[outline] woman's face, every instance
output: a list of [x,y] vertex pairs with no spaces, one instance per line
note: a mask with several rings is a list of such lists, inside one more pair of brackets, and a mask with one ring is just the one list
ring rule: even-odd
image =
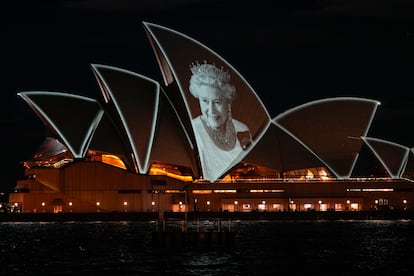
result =
[[204,119],[208,126],[212,128],[220,128],[227,120],[229,115],[230,105],[229,100],[225,98],[222,91],[216,87],[206,85],[202,85],[199,89],[198,93],[199,97],[200,108]]

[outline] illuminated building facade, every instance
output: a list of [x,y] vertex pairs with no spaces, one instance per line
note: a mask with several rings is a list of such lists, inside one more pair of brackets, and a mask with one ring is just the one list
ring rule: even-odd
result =
[[[106,65],[93,64],[92,69],[102,94],[102,99],[93,99],[79,95],[56,92],[30,91],[18,93],[46,125],[49,135],[31,160],[24,162],[27,179],[18,181],[14,192],[9,195],[10,203],[23,212],[49,212],[194,211],[228,211],[232,212],[332,210],[407,209],[413,201],[413,185],[409,173],[413,150],[404,146],[368,136],[369,128],[379,105],[378,101],[363,98],[343,97],[322,99],[299,106],[272,118],[254,90],[234,68],[215,52],[190,37],[159,25],[143,23],[163,76],[164,85],[137,73]],[[355,169],[362,148],[367,148],[382,168],[381,172],[356,177]]]

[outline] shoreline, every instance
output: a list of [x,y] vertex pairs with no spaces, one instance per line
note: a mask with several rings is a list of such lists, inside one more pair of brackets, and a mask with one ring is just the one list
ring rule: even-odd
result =
[[396,220],[405,219],[410,220],[414,219],[414,211],[408,210],[388,210],[386,211],[325,211],[291,212],[186,212],[125,212],[107,212],[85,213],[0,213],[0,222],[86,222],[101,221],[105,222],[116,221],[146,221],[169,220],[195,220],[199,219],[204,220],[214,219],[229,220],[323,220]]

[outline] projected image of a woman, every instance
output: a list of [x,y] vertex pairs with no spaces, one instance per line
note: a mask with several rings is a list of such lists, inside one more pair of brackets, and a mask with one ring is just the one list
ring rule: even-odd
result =
[[251,140],[251,133],[247,125],[233,118],[231,112],[232,104],[236,94],[236,89],[230,82],[230,74],[222,68],[218,68],[214,64],[202,63],[191,64],[190,68],[192,75],[190,79],[189,90],[194,97],[198,99],[201,114],[192,120],[193,127],[199,151],[204,178],[210,180],[216,180],[228,167],[243,150],[247,147]]

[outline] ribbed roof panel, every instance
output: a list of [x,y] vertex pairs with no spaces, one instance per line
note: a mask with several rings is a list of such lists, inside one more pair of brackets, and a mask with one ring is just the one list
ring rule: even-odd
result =
[[366,136],[379,102],[374,100],[348,97],[339,97],[320,100],[305,104],[292,109],[276,117],[273,121],[279,125],[299,141],[318,157],[338,178],[346,178],[350,176],[363,142],[359,137]]
[[114,106],[118,116],[119,121],[114,122],[119,128],[123,128],[131,148],[132,154],[140,173],[147,173],[149,168],[149,157],[151,150],[153,140],[158,109],[159,91],[160,88],[158,83],[148,78],[133,72],[114,67],[102,65],[93,65],[96,75],[104,86],[103,93],[109,104]]
[[83,158],[88,148],[92,135],[96,128],[103,114],[103,111],[100,105],[96,100],[81,96],[72,94],[55,92],[35,91],[30,92],[24,92],[18,93],[40,117],[46,125],[50,128],[59,136],[59,140],[69,149],[75,158]]
[[362,137],[363,140],[372,151],[377,158],[384,167],[388,173],[392,178],[400,178],[402,175],[406,166],[410,150],[408,147],[399,144],[384,140],[376,138],[370,137]]
[[[154,24],[144,22],[144,26],[157,59],[166,84],[167,86],[175,80],[179,89],[187,111],[188,119],[193,119],[200,115],[199,101],[193,97],[189,91],[189,80],[191,76],[190,66],[195,62],[214,64],[218,67],[228,71],[231,76],[231,82],[236,88],[236,97],[232,104],[231,110],[233,118],[242,122],[248,126],[252,135],[253,141],[249,148],[243,151],[223,166],[219,168],[207,169],[202,160],[201,162],[204,178],[209,180],[214,181],[225,173],[244,158],[264,133],[270,121],[270,118],[266,109],[261,101],[253,89],[243,77],[225,60],[215,52],[199,42],[177,31]],[[204,149],[197,140],[198,151],[201,156],[206,156]]]
[[244,160],[246,162],[261,165],[282,172],[314,167],[320,167],[324,165],[317,157],[293,137],[278,126],[272,123],[269,127],[264,135]]

